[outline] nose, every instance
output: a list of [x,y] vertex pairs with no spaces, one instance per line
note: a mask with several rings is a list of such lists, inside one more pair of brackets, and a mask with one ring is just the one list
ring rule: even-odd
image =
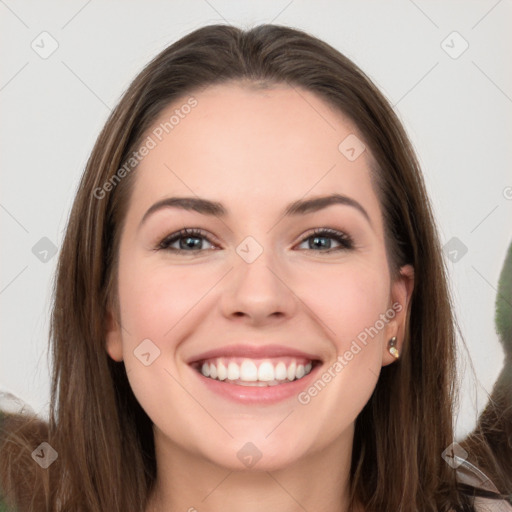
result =
[[296,311],[298,298],[294,295],[292,282],[287,282],[287,274],[280,269],[270,252],[265,250],[255,261],[248,263],[237,255],[235,261],[233,270],[227,275],[228,281],[220,299],[222,312],[225,317],[232,320],[244,321],[249,324],[258,326],[292,317]]

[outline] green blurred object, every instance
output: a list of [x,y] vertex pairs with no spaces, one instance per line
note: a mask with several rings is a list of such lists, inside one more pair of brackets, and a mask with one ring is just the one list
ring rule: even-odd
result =
[[499,279],[496,301],[496,308],[495,319],[496,331],[501,341],[504,346],[506,357],[512,359],[512,243],[511,241]]

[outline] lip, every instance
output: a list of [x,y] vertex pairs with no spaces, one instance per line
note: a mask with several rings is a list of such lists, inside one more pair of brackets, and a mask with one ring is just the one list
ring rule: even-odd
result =
[[257,359],[285,357],[292,357],[308,359],[312,361],[319,361],[322,359],[317,355],[308,353],[282,345],[260,345],[243,345],[240,344],[236,345],[232,345],[210,350],[190,358],[186,363],[190,365],[207,359],[211,359],[223,357],[239,357]]
[[[297,396],[302,391],[311,385],[324,363],[319,356],[282,345],[264,345],[236,344],[222,347],[203,352],[190,358],[187,363],[202,384],[210,391],[221,397],[226,398],[239,404],[255,404],[266,405],[275,404]],[[202,375],[198,363],[208,359],[222,358],[237,357],[255,359],[260,359],[286,357],[291,357],[307,359],[313,362],[313,367],[309,374],[297,380],[290,382],[266,387],[236,385],[228,382],[209,378]]]
[[237,385],[203,376],[199,371],[192,368],[193,372],[202,383],[212,392],[239,404],[253,404],[266,405],[275,404],[298,396],[300,392],[309,387],[316,378],[323,364],[316,364],[312,369],[310,373],[300,379],[287,383],[263,387]]

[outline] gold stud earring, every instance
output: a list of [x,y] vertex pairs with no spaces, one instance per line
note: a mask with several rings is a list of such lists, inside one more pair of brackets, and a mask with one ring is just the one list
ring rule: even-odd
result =
[[399,357],[399,353],[397,348],[396,347],[397,338],[394,335],[389,341],[388,346],[389,344],[388,351],[396,358],[394,359],[398,359]]

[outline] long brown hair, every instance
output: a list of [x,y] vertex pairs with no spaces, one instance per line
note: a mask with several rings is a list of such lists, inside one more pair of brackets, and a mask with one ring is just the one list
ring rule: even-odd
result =
[[[419,511],[472,510],[469,499],[458,489],[454,471],[440,456],[453,440],[452,414],[456,396],[455,333],[456,328],[438,233],[417,159],[402,127],[390,104],[361,70],[331,46],[299,30],[275,25],[263,25],[244,31],[228,25],[210,25],[190,33],[161,52],[137,76],[111,114],[92,151],[76,195],[61,250],[54,288],[54,302],[50,329],[53,366],[50,416],[43,437],[26,438],[20,425],[11,428],[19,437],[6,437],[1,471],[3,483],[20,510],[142,512],[156,477],[152,424],[131,391],[123,363],[114,362],[105,351],[105,314],[109,307],[118,314],[117,269],[120,235],[129,202],[135,170],[127,173],[105,194],[96,192],[115,177],[164,107],[214,84],[236,81],[265,88],[277,83],[310,91],[352,119],[378,165],[370,170],[384,216],[386,245],[391,277],[397,277],[401,265],[410,264],[415,268],[415,285],[410,305],[401,360],[383,368],[373,394],[356,420],[351,476],[351,499],[362,503],[367,511]],[[29,454],[43,440],[55,449],[59,458],[45,470],[40,470]],[[40,484],[32,494],[16,473],[20,464]]]

